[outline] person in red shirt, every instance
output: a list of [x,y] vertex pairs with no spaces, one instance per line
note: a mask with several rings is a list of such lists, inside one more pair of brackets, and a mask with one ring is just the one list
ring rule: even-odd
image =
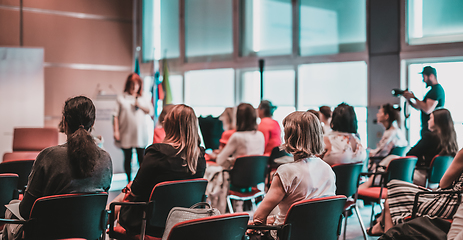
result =
[[265,148],[264,155],[269,156],[274,148],[281,145],[281,129],[279,124],[276,120],[272,119],[273,114],[276,109],[276,106],[273,106],[271,102],[267,100],[262,100],[257,110],[258,115],[261,120],[260,124],[258,126],[258,130],[264,134],[265,142]]

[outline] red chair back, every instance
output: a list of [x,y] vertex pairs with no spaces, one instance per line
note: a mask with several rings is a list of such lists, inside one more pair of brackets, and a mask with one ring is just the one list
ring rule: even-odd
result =
[[290,208],[286,216],[285,223],[290,225],[289,229],[285,228],[280,234],[279,232],[280,239],[302,240],[309,239],[337,240],[339,235],[342,219],[342,214],[346,200],[346,196],[332,196],[330,197],[324,197],[305,200],[294,203]]
[[27,184],[29,175],[30,175],[32,168],[33,165],[35,160],[33,159],[22,159],[20,160],[13,160],[2,162],[0,164],[0,173],[14,173],[18,175],[19,176],[17,184],[17,189],[21,192],[24,190]]
[[13,135],[13,151],[40,151],[48,147],[54,146],[58,145],[58,128],[15,128]]
[[168,236],[167,240],[182,240],[186,239],[193,240],[242,240],[245,234],[249,217],[248,213],[235,213],[233,214],[227,214],[203,218],[191,220],[179,223],[174,226]]
[[190,180],[168,181],[157,184],[153,189],[150,198],[147,215],[147,226],[160,227],[164,228],[167,217],[170,211],[173,207],[190,207],[196,203],[204,201],[206,188],[208,181],[205,179],[188,179]]
[[17,187],[18,175],[17,174],[3,173],[5,174],[0,174],[0,218],[4,218],[5,216],[5,212],[6,208],[5,205],[9,203],[12,199],[13,200],[16,194]]
[[24,226],[24,232],[26,239],[55,239],[72,238],[99,239],[106,228],[106,219],[107,212],[105,209],[108,197],[107,193],[84,193],[80,194],[66,194],[43,197],[36,200],[30,212],[30,218]]

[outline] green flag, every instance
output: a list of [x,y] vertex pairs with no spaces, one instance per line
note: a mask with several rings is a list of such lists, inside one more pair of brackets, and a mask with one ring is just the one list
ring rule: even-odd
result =
[[172,96],[171,89],[169,81],[169,72],[167,62],[167,61],[164,57],[163,62],[163,78],[162,85],[165,92],[165,96],[164,98],[163,105],[170,104],[172,104]]

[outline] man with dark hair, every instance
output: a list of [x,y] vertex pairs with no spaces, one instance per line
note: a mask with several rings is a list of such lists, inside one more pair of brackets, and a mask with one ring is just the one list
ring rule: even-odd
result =
[[413,93],[409,91],[405,91],[403,96],[407,99],[408,103],[414,108],[421,111],[421,127],[422,125],[421,133],[421,137],[425,133],[429,131],[428,126],[429,115],[437,108],[443,107],[445,103],[445,93],[443,87],[438,83],[437,78],[437,73],[436,69],[430,66],[426,66],[421,73],[423,77],[423,82],[425,82],[427,87],[432,87],[427,93],[422,101],[418,100]]

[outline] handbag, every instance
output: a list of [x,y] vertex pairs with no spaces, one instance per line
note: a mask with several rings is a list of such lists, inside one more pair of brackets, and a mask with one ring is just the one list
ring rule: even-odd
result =
[[395,226],[390,229],[383,235],[378,240],[409,240],[413,239],[426,240],[447,240],[447,233],[450,227],[450,222],[444,220],[440,218],[418,217],[407,222],[399,224]]
[[[220,212],[216,209],[211,207],[209,203],[204,202],[200,202],[195,204],[189,208],[179,207],[175,207],[171,209],[167,218],[166,225],[162,238],[162,240],[166,240],[168,237],[172,228],[173,228],[175,224],[186,221],[201,218],[213,216],[220,215]],[[206,208],[197,208],[202,206]]]

